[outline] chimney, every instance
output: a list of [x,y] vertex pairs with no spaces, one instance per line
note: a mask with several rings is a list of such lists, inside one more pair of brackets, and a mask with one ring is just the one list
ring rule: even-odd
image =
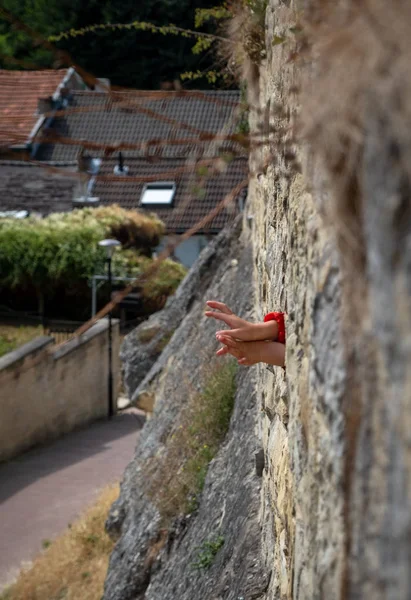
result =
[[60,96],[63,98],[67,98],[69,95],[70,97],[71,92],[70,88],[66,87],[68,86],[63,86],[60,90]]
[[80,175],[77,186],[75,186],[74,192],[73,203],[79,205],[99,204],[99,197],[92,195],[93,190],[97,176],[100,170],[102,159],[100,158],[93,158],[84,152],[83,147],[79,152],[77,157],[78,169]]
[[60,97],[62,101],[62,105],[64,109],[65,108],[69,105],[72,100],[72,94],[70,88],[66,86],[65,86],[60,89]]
[[78,152],[77,159],[77,163],[79,172],[88,173],[90,172],[92,163],[92,157],[89,155],[85,153],[83,148],[80,148],[82,149]]

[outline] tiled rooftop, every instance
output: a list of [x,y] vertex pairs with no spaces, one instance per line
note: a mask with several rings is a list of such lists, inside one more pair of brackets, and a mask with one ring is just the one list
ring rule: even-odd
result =
[[[128,175],[117,181],[104,181],[103,178],[97,180],[91,195],[99,197],[101,204],[118,204],[127,209],[138,209],[150,212],[154,212],[165,222],[167,231],[176,233],[184,231],[192,227],[212,210],[242,181],[247,178],[248,168],[248,162],[243,159],[237,159],[228,164],[224,172],[205,177],[203,182],[194,169],[173,177],[172,173],[187,166],[187,162],[183,159],[164,159],[155,163],[150,163],[144,159],[131,158],[125,162],[129,169]],[[173,206],[169,207],[150,206],[146,208],[139,205],[141,195],[146,177],[156,178],[160,181],[176,181],[176,191]],[[231,205],[223,210],[210,222],[201,231],[215,232],[220,230],[237,215],[239,206],[237,197]],[[104,160],[100,175],[112,176],[114,167],[118,161],[114,159]],[[243,190],[239,196],[244,198],[247,191]],[[133,178],[140,178],[144,181],[133,181]]]
[[[153,211],[164,221],[169,232],[179,233],[192,227],[212,211],[239,183],[247,178],[248,160],[246,153],[232,142],[203,140],[200,145],[196,144],[201,135],[234,134],[237,130],[240,97],[238,91],[176,92],[152,92],[136,91],[103,93],[91,91],[75,91],[71,88],[70,105],[59,112],[46,132],[41,131],[35,141],[40,143],[35,159],[43,163],[45,167],[35,167],[28,164],[8,164],[0,161],[0,210],[23,209],[40,212],[45,215],[53,211],[72,210],[74,196],[84,192],[78,184],[78,178],[66,177],[53,171],[45,163],[59,164],[58,171],[77,171],[77,157],[83,141],[98,143],[98,147],[86,148],[86,154],[95,158],[99,156],[104,159],[90,195],[100,198],[100,204],[118,204],[125,208]],[[175,181],[176,191],[172,206],[152,205],[146,208],[139,205],[144,184],[150,181]],[[33,94],[32,73],[19,73],[19,86],[30,99],[34,116],[28,134],[36,121],[37,97],[52,95],[64,76],[64,72],[51,72],[54,77],[53,89],[39,88],[37,94]],[[213,233],[222,229],[239,211],[239,198],[245,198],[245,188],[230,206],[219,213],[199,231]],[[220,172],[215,172],[215,161],[206,174],[203,166],[194,159],[203,156],[203,160],[218,159],[222,149],[239,150],[237,157],[226,165],[220,158]],[[116,147],[119,143],[130,145],[122,151],[125,163],[129,170],[127,176],[116,178],[113,171],[118,159]],[[55,133],[80,143],[72,145],[59,142],[43,143]],[[148,145],[151,140],[161,140],[162,147]],[[171,142],[183,138],[188,141],[178,145]]]
[[[247,177],[247,160],[237,159],[228,164],[225,172],[209,176],[203,182],[196,172],[192,170],[173,177],[172,172],[188,166],[184,159],[171,159],[152,164],[143,159],[134,159],[127,160],[128,175],[120,180],[103,180],[105,176],[112,176],[116,160],[110,158],[104,162],[100,173],[103,177],[97,180],[91,194],[100,198],[100,205],[118,204],[124,208],[156,213],[165,223],[169,233],[179,233],[190,228],[203,218],[219,204],[233,188]],[[62,168],[55,172],[46,165],[38,166],[20,162],[4,162],[0,163],[0,210],[26,210],[40,213],[44,216],[52,212],[67,212],[84,205],[72,204],[79,178],[63,174],[67,168]],[[160,180],[164,180],[163,173],[168,173],[167,179],[176,182],[176,192],[172,207],[160,207],[156,206],[144,207],[140,206],[140,199],[146,178],[154,178],[158,175]],[[231,205],[223,210],[209,223],[199,231],[204,232],[215,232],[220,230],[239,213],[239,198],[244,198],[247,191],[243,190]],[[133,181],[133,178],[142,178],[142,181]]]
[[0,146],[10,146],[24,144],[28,141],[31,132],[39,118],[37,112],[38,98],[53,96],[57,88],[64,78],[67,72],[66,70],[22,71],[16,71],[0,70]]
[[9,162],[1,161],[0,166],[0,211],[19,210],[26,210],[44,215],[54,212],[67,212],[72,210],[72,202],[74,190],[78,178],[50,172],[47,167],[34,166],[23,162]]
[[[73,93],[70,106],[54,122],[48,133],[56,133],[69,139],[96,142],[109,147],[121,142],[136,145],[153,140],[163,140],[167,142],[183,138],[198,142],[200,132],[215,134],[219,133],[232,134],[236,132],[237,128],[240,93],[236,91],[182,92],[145,92],[131,91],[127,92],[99,93],[87,91]],[[42,160],[60,161],[75,160],[81,145],[43,144],[36,158]],[[162,156],[169,158],[174,157],[186,157],[197,145],[188,143],[183,145],[174,145],[170,144],[162,149]],[[126,155],[130,157],[144,156],[148,149],[134,147],[125,150]],[[103,149],[93,151],[93,155],[97,156],[103,153]],[[149,152],[154,155],[159,150],[152,147]],[[227,142],[220,146],[227,147]]]

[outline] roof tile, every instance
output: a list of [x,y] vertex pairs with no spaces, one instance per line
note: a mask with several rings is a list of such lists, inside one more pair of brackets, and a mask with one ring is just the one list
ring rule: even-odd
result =
[[28,141],[30,134],[38,119],[37,108],[39,98],[53,95],[66,74],[67,70],[17,71],[0,70],[0,145],[10,146],[24,144]]
[[[120,143],[135,144],[158,140],[170,142],[168,146],[162,148],[161,155],[168,158],[175,157],[186,157],[199,147],[199,132],[205,132],[214,135],[218,133],[233,134],[237,129],[240,92],[233,91],[179,92],[143,92],[133,91],[108,93],[86,92],[76,92],[72,94],[71,104],[53,124],[48,133],[52,135],[56,133],[65,138],[95,142],[108,147]],[[41,160],[56,161],[75,161],[80,145],[51,144],[43,137],[43,144],[37,158]],[[125,151],[127,155],[135,157],[159,153],[158,147],[153,146],[146,149],[129,149]],[[181,145],[173,145],[171,141],[183,138],[194,142]],[[232,143],[219,143],[222,148],[233,147]],[[103,154],[103,147],[99,152],[93,151],[94,156]],[[203,146],[210,146],[208,140]]]
[[59,174],[51,173],[45,164],[45,167],[36,166],[23,162],[14,161],[12,162],[0,161],[0,211],[17,210],[27,210],[31,212],[38,212],[44,216],[54,212],[67,212],[72,210],[74,190],[77,183],[77,178],[70,175],[69,171],[66,176],[63,170]]
[[[159,174],[159,181],[165,181],[161,174],[179,170],[183,167],[187,167],[187,162],[183,159],[176,159],[162,160],[156,163],[150,163],[144,159],[133,159],[126,160],[126,165],[129,169],[128,175],[120,180],[110,180],[98,179],[92,192],[93,196],[100,197],[100,203],[105,205],[116,204],[128,209],[137,209],[154,213],[165,222],[167,231],[177,233],[191,228],[218,206],[233,189],[241,182],[247,179],[248,169],[248,161],[242,157],[227,164],[224,172],[209,174],[205,177],[200,177],[195,167],[174,177],[167,177],[167,181],[173,180],[177,184],[173,207],[164,207],[152,205],[148,208],[140,206],[140,199],[145,181],[133,181],[133,178],[155,177]],[[231,205],[225,208],[200,230],[214,232],[220,230],[238,214],[239,210],[238,198],[246,196],[244,189],[234,200]],[[117,161],[113,159],[107,159],[103,163],[100,175],[113,175],[113,171]]]

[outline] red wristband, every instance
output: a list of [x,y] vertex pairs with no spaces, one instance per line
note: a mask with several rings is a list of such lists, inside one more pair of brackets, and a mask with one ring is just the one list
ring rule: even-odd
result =
[[264,322],[268,322],[273,320],[277,322],[278,326],[278,334],[277,341],[280,343],[285,344],[285,328],[284,313],[280,312],[272,312],[267,314],[264,318]]

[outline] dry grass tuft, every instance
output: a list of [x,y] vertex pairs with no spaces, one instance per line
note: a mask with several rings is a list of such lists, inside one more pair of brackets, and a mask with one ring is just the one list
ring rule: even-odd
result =
[[265,12],[267,4],[267,0],[235,0],[230,5],[230,10],[232,17],[225,23],[226,36],[230,43],[223,45],[223,51],[227,57],[229,65],[233,65],[235,69],[241,69],[246,61],[249,60],[256,65],[259,65],[266,56],[265,35],[265,30],[264,26],[265,18]]
[[27,570],[23,570],[15,583],[0,596],[0,600],[101,600],[109,559],[114,543],[105,532],[104,526],[110,506],[118,497],[119,489],[116,485],[105,488],[96,502],[68,530],[49,545]]
[[227,432],[234,404],[236,384],[235,380],[237,365],[233,360],[220,365],[213,365],[201,374],[204,383],[200,392],[193,390],[179,421],[179,425],[167,439],[162,455],[153,459],[147,468],[147,474],[150,484],[147,491],[161,513],[165,527],[176,516],[193,511],[197,506],[198,497],[203,488],[209,464],[216,454]]
[[165,232],[165,227],[162,221],[153,213],[147,214],[137,210],[126,210],[117,205],[104,206],[92,209],[94,217],[100,222],[104,223],[110,230],[112,236],[121,242],[123,248],[153,248],[157,246]]
[[259,76],[260,64],[266,58],[265,28],[265,14],[268,0],[232,0],[224,5],[230,16],[221,23],[219,28],[221,36],[217,46],[217,53],[227,75],[239,84],[247,83],[248,103],[258,104],[259,84]]

